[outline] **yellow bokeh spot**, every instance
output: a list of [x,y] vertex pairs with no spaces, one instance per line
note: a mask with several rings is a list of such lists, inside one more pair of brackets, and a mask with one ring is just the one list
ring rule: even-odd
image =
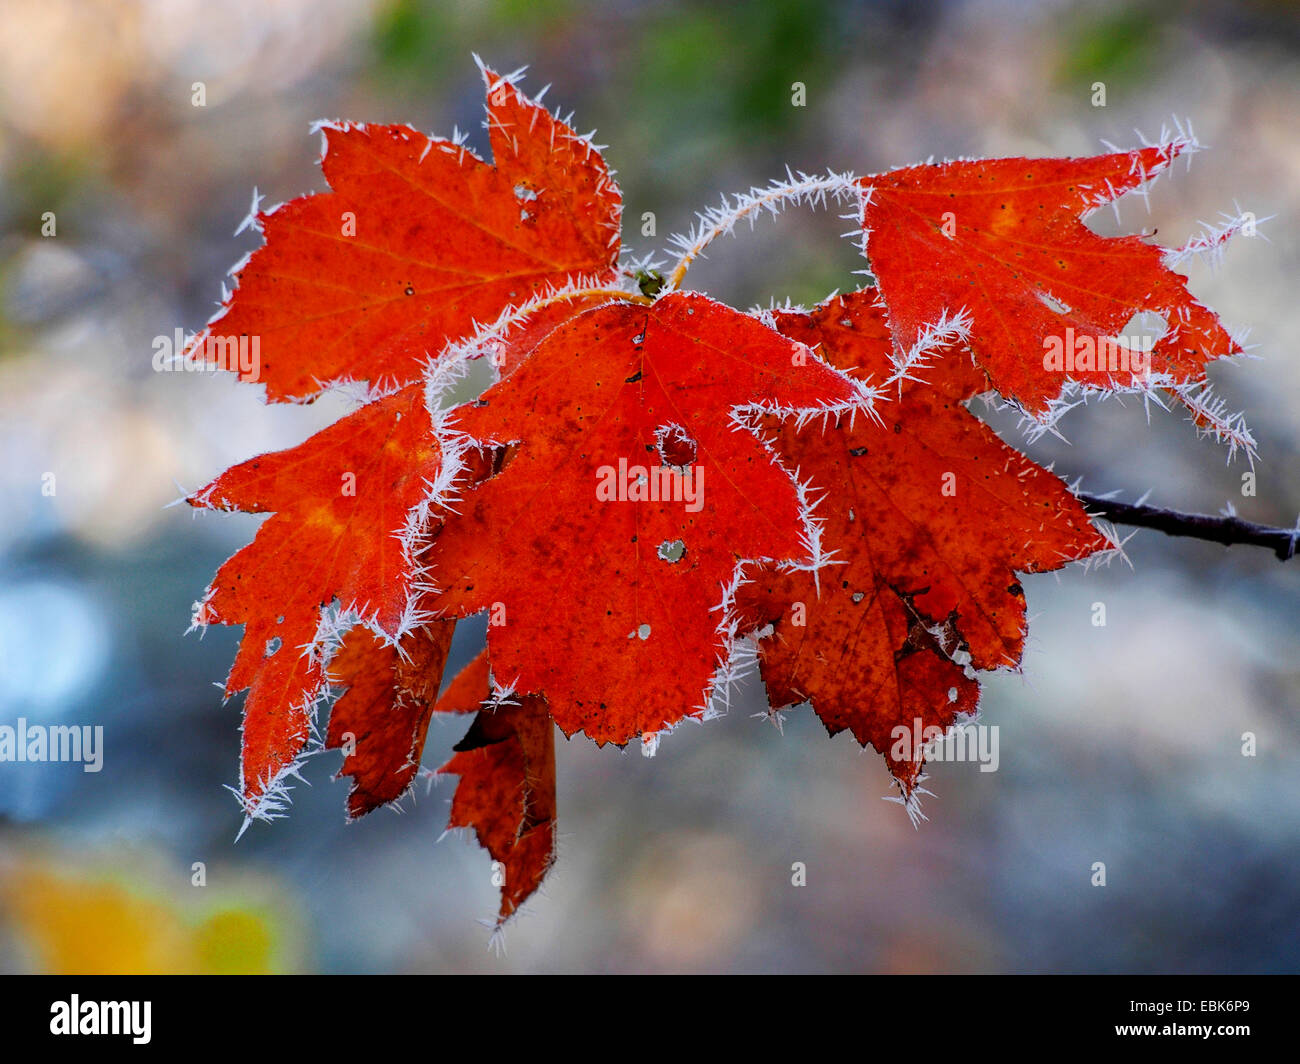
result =
[[219,908],[188,902],[116,879],[75,872],[55,871],[34,863],[0,879],[0,922],[6,925],[35,970],[48,974],[268,974],[282,969],[286,949],[283,921],[272,908],[230,898]]
[[246,910],[230,909],[215,913],[200,925],[195,936],[195,945],[199,970],[206,974],[269,974],[272,970],[274,942],[268,920],[264,915]]

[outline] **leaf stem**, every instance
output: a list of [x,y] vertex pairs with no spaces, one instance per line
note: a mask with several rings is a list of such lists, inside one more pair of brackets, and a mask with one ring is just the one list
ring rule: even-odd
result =
[[1242,544],[1269,548],[1284,562],[1296,555],[1300,532],[1300,525],[1290,530],[1253,523],[1234,516],[1215,516],[1175,511],[1143,504],[1126,503],[1079,492],[1077,498],[1092,515],[1117,523],[1156,530],[1171,536],[1191,537],[1228,546]]
[[734,201],[724,196],[720,206],[698,213],[696,226],[688,233],[670,238],[669,243],[680,252],[680,257],[668,278],[667,291],[677,290],[691,264],[714,239],[730,232],[738,221],[755,214],[765,209],[775,216],[783,203],[806,203],[813,206],[824,206],[829,194],[841,198],[863,196],[863,191],[852,174],[829,172],[824,175],[791,174],[788,179],[735,196]]
[[559,302],[594,297],[606,297],[646,305],[650,305],[654,300],[640,293],[617,288],[592,287],[566,290],[525,305],[528,313]]

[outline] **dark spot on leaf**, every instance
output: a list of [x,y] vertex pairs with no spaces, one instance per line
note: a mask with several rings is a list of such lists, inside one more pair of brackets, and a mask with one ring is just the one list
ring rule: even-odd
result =
[[671,423],[660,426],[656,431],[657,446],[663,465],[682,467],[689,465],[695,461],[697,454],[697,445],[695,440],[682,425]]

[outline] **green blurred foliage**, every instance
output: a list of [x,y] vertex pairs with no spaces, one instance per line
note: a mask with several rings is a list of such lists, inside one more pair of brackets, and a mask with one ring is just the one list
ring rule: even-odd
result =
[[1154,9],[1156,5],[1139,3],[1112,10],[1088,13],[1075,19],[1071,31],[1061,35],[1062,53],[1056,76],[1059,85],[1104,81],[1108,88],[1139,83],[1159,47],[1161,22]]
[[[521,37],[531,37],[566,20],[571,4],[557,0],[541,4],[527,0],[491,0],[485,3],[449,5],[438,0],[392,0],[378,9],[373,26],[371,45],[375,74],[388,79],[405,81],[419,87],[440,84],[449,71],[458,72],[460,62],[473,50],[485,51],[493,44]],[[484,54],[485,61],[495,56]]]
[[427,61],[447,32],[447,21],[444,13],[438,7],[413,0],[397,0],[378,13],[374,27],[373,46],[377,69],[393,75],[422,76],[435,68]]
[[4,196],[0,203],[0,219],[6,229],[26,230],[33,235],[39,235],[42,212],[55,211],[58,215],[70,201],[74,201],[86,182],[95,177],[86,159],[78,155],[57,153],[34,148],[17,156],[6,174]]
[[[605,57],[615,90],[611,95],[648,120],[658,140],[673,134],[709,141],[722,136],[758,149],[772,148],[797,125],[798,109],[791,104],[793,83],[804,82],[811,98],[818,87],[817,72],[828,68],[845,49],[845,37],[839,30],[841,7],[826,0],[773,0],[764,4],[647,4],[616,12],[622,27],[614,55]],[[510,0],[450,8],[433,0],[395,0],[378,10],[372,37],[373,75],[427,87],[441,83],[469,51],[478,50],[486,60],[501,62],[497,49],[513,54],[517,40],[581,30],[593,20],[616,13],[601,3],[533,3]]]

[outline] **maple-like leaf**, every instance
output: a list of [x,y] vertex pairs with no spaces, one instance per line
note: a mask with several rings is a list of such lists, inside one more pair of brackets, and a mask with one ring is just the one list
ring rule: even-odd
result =
[[504,923],[539,886],[553,862],[556,803],[552,725],[543,699],[531,695],[509,702],[494,702],[487,650],[482,651],[453,678],[442,695],[438,694],[455,622],[435,621],[406,635],[398,645],[388,644],[364,627],[355,627],[345,636],[327,671],[330,683],[345,689],[332,706],[325,748],[348,750],[339,774],[354,778],[347,807],[353,819],[402,796],[416,777],[432,714],[476,714],[466,735],[455,747],[455,754],[437,773],[461,776],[452,802],[448,828],[471,828],[494,861],[501,864],[499,925]]
[[619,250],[620,193],[598,151],[506,80],[485,69],[491,166],[457,141],[431,137],[403,125],[325,124],[322,169],[332,191],[298,198],[273,210],[252,214],[267,241],[237,269],[238,286],[191,349],[233,369],[232,344],[258,342],[258,360],[241,355],[240,379],[265,382],[268,400],[308,400],[333,381],[362,380],[389,387],[418,380],[429,357],[538,295],[578,280],[597,285],[614,277]]
[[245,631],[225,688],[227,697],[249,687],[244,713],[241,793],[252,816],[291,769],[309,737],[312,707],[324,684],[322,609],[334,604],[394,638],[413,624],[420,573],[414,550],[430,514],[430,499],[445,470],[421,385],[412,385],[390,396],[371,402],[295,447],[242,462],[187,499],[193,507],[271,513],[252,542],[224,563],[195,612],[195,624],[244,624]]
[[[1042,417],[1069,380],[1103,389],[1175,384],[1203,380],[1207,361],[1242,350],[1211,312],[1188,293],[1185,277],[1164,264],[1169,252],[1136,236],[1101,237],[1082,223],[1088,214],[1126,192],[1142,187],[1191,145],[1180,142],[1091,158],[975,160],[913,166],[860,180],[868,193],[862,213],[866,253],[886,305],[897,357],[904,359],[926,341],[936,324],[962,315],[969,323],[968,347],[994,389]],[[1119,338],[1142,311],[1164,318],[1166,329],[1145,357],[1132,358],[1128,349],[1102,343]],[[1141,336],[1133,335],[1127,346],[1139,352]],[[1060,344],[1061,362],[1047,361]]]
[[438,703],[438,712],[462,712],[479,709],[466,735],[455,747],[456,754],[437,772],[460,776],[451,809],[449,828],[472,828],[485,849],[503,868],[498,926],[502,925],[539,886],[554,860],[556,812],[556,781],[553,725],[544,700],[537,696],[524,696],[515,703],[490,703],[488,653],[484,650],[459,673]]
[[[818,507],[823,547],[834,563],[814,573],[761,572],[738,592],[738,605],[754,628],[772,622],[772,636],[759,642],[760,667],[774,708],[810,702],[832,735],[844,729],[885,755],[905,795],[910,795],[922,767],[919,758],[891,754],[896,726],[945,729],[977,708],[978,684],[948,654],[964,649],[974,670],[1017,665],[1024,646],[1025,603],[1017,572],[1045,572],[1109,547],[1062,481],[1004,443],[962,404],[981,376],[960,351],[947,347],[933,369],[936,384],[902,381],[899,401],[875,406],[880,421],[840,419],[825,429],[777,425],[777,450],[827,493]],[[893,374],[890,334],[874,292],[868,290],[832,299],[811,313],[776,313],[773,324],[785,334],[816,349],[832,365],[881,383]]]
[[398,645],[385,641],[361,625],[350,630],[328,665],[329,683],[346,688],[331,708],[325,748],[348,750],[339,774],[354,778],[348,801],[349,816],[354,819],[404,795],[418,771],[430,719],[435,707],[455,623],[434,621],[404,636]]
[[782,410],[842,407],[861,401],[857,388],[798,344],[748,317],[698,295],[676,293],[647,306],[623,302],[585,312],[549,334],[513,374],[458,411],[454,429],[480,441],[517,445],[500,474],[480,485],[434,539],[429,563],[441,594],[430,606],[446,617],[493,610],[488,637],[494,676],[511,690],[546,695],[554,719],[568,735],[582,730],[600,744],[648,737],[703,709],[706,690],[729,650],[727,599],[742,559],[810,560],[797,485],[734,412],[761,406]]

